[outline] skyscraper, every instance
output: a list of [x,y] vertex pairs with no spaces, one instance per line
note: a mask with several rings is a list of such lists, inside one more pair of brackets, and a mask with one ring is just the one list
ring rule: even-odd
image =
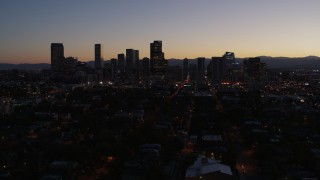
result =
[[114,78],[117,76],[117,72],[118,68],[117,70],[118,64],[117,66],[118,62],[117,63],[118,60],[114,58],[113,57],[110,61],[110,62],[112,69],[112,79],[116,79]]
[[125,55],[123,54],[118,54],[118,70],[123,71],[125,70]]
[[226,52],[223,56],[224,60],[225,60],[227,65],[229,65],[235,63],[235,56],[233,52]]
[[139,62],[139,50],[130,49],[126,49],[126,70],[127,76],[128,74],[131,79],[132,79],[136,77],[138,77],[134,75],[138,75],[137,72],[137,67],[138,69],[137,65],[139,64],[138,60]]
[[212,59],[208,66],[207,70],[208,76],[213,82],[218,83],[222,82],[223,81],[229,81],[227,82],[234,81],[238,81],[241,77],[241,67],[238,62],[237,64],[235,61],[235,57],[234,53],[230,52],[226,52],[222,57],[212,57]]
[[135,50],[133,49],[126,49],[126,71],[128,75],[132,75],[134,67],[134,61],[135,63],[134,59],[135,55],[133,54],[135,54]]
[[223,59],[224,67],[225,69],[223,73],[224,73],[223,75],[224,80],[231,81],[232,81],[233,77],[233,66],[235,63],[235,56],[233,52],[227,52],[223,55]]
[[148,79],[150,71],[150,59],[146,57],[144,57],[142,61],[142,74],[143,78]]
[[102,48],[101,44],[95,44],[95,69],[98,70],[102,68]]
[[220,83],[222,79],[223,81],[224,75],[226,70],[224,61],[223,57],[212,57],[212,59],[207,68],[208,78],[210,78],[213,82],[218,83]]
[[162,59],[162,41],[155,41],[152,43],[150,43],[150,53],[151,65],[152,69],[154,67],[156,62],[159,63]]
[[63,63],[64,57],[64,47],[62,43],[51,43],[51,69],[54,71],[58,71],[60,70]]
[[246,80],[252,80],[259,81],[264,79],[266,75],[266,64],[261,62],[259,57],[255,57],[257,58],[250,58],[243,61],[244,69]]
[[134,54],[135,68],[134,66],[135,70],[135,71],[137,79],[140,79],[141,71],[140,65],[139,54],[139,50],[134,50]]
[[183,65],[182,74],[183,76],[182,77],[183,79],[182,80],[188,79],[187,78],[189,74],[189,61],[186,57],[183,61]]
[[204,83],[205,77],[205,58],[203,57],[199,57],[197,60],[197,82],[200,83]]
[[151,68],[152,74],[157,76],[161,76],[165,75],[165,71],[167,64],[166,60],[165,60],[163,51],[162,50],[162,41],[155,41],[152,43],[150,43],[150,54]]

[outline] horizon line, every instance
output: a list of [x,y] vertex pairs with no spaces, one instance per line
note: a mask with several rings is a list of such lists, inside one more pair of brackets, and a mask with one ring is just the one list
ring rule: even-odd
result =
[[[320,58],[320,56],[312,55],[305,56],[301,57],[297,57],[279,56],[274,56],[260,55],[260,56],[242,57],[235,57],[235,59],[244,59],[249,58],[262,57],[279,58],[288,58],[292,59],[297,58],[307,58],[309,57]],[[0,62],[0,64],[12,64],[16,65],[21,64],[51,64],[50,59],[49,62],[44,62],[32,63],[28,62],[22,63],[14,63],[4,62]],[[168,58],[165,60],[184,60],[185,58]],[[78,61],[85,62],[91,62],[95,60],[93,59],[91,60],[86,60],[82,61],[80,60]],[[201,57],[200,55],[199,57],[193,58],[187,58],[189,60],[196,60],[196,59]],[[211,59],[213,57],[223,57],[221,56],[214,56],[207,58],[206,56],[205,59]],[[112,58],[108,59],[103,59],[103,61],[110,61]],[[69,57],[75,57],[73,56],[66,56]],[[141,60],[146,57],[144,57],[139,60]],[[116,58],[114,58],[114,59],[118,59]],[[76,56],[75,58],[77,58]]]

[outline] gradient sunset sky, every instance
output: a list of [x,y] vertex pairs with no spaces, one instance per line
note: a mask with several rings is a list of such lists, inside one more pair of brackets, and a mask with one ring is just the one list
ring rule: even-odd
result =
[[94,43],[101,43],[103,47],[103,55],[104,59],[116,58],[118,53],[124,53],[126,48],[140,49],[140,58],[149,57],[149,44],[154,40],[162,40],[166,58],[188,58],[220,56],[226,51],[234,51],[237,57],[251,57],[260,55],[298,57],[313,55],[320,56],[320,0],[0,0],[0,63],[50,63],[50,44],[54,42],[60,42],[64,44],[65,50],[65,56],[76,56],[82,61],[92,60],[94,55]]

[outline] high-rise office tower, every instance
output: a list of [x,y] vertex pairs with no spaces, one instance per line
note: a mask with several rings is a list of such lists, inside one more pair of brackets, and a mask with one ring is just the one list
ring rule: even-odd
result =
[[118,62],[117,59],[113,58],[110,60],[110,62],[112,69],[112,77],[113,79],[117,76],[117,72],[118,68],[117,70],[118,64],[117,66]]
[[204,83],[205,81],[204,82],[205,78],[205,58],[203,57],[199,57],[197,60],[197,82],[200,83]]
[[140,79],[141,73],[140,63],[139,54],[139,50],[134,50],[134,54],[135,68],[134,66],[135,70],[135,71],[137,79]]
[[205,68],[205,58],[203,57],[199,57],[197,60],[197,67],[198,71],[204,72]]
[[189,79],[192,81],[196,81],[197,75],[197,64],[191,64],[190,62],[189,67]]
[[147,79],[149,77],[150,73],[150,59],[146,57],[145,56],[142,60],[142,74],[143,78]]
[[166,70],[167,63],[164,57],[164,54],[162,50],[162,41],[155,41],[152,43],[150,43],[150,53],[151,69],[152,73],[157,76],[161,76],[165,74],[165,68]]
[[95,69],[98,70],[102,68],[102,48],[101,44],[95,44]]
[[209,65],[208,66],[208,78],[210,78],[213,82],[218,83],[222,82],[223,81],[237,81],[237,79],[239,79],[241,69],[237,63],[235,63],[235,56],[233,52],[227,52],[221,57],[212,57],[212,59]]
[[213,60],[211,60],[207,66],[207,74],[208,80],[209,78],[212,82],[213,80]]
[[213,82],[218,83],[223,79],[223,75],[225,71],[225,65],[222,57],[212,57],[212,59],[208,66],[207,67],[208,78],[212,80]]
[[188,78],[189,72],[189,61],[186,57],[183,61],[182,76],[183,74],[182,78],[184,78],[181,80],[184,80]]
[[139,50],[134,50],[134,57],[135,61],[138,61],[139,59]]
[[266,64],[260,62],[260,58],[258,57],[254,58],[250,58],[243,61],[244,70],[246,79],[248,80],[252,80],[259,81],[264,79],[265,77],[266,79]]
[[125,70],[125,55],[123,54],[118,54],[118,70],[123,71]]
[[154,67],[156,62],[159,63],[162,59],[162,41],[155,41],[152,43],[150,43],[150,53],[151,65],[152,69]]
[[51,43],[51,68],[53,71],[57,71],[61,70],[64,58],[64,47],[62,43]]
[[235,54],[232,52],[226,52],[223,56],[226,60],[230,60],[230,62],[234,62],[235,60]]
[[130,49],[126,49],[126,71],[127,75],[128,75],[132,78],[130,79],[134,78],[134,74],[136,73],[137,67],[137,62],[139,59],[139,52],[138,50]]
[[224,61],[226,65],[227,69],[231,68],[232,66],[235,62],[235,56],[233,52],[226,52],[223,56]]
[[234,78],[232,78],[233,70],[233,66],[235,63],[235,56],[233,52],[226,52],[223,56],[224,66],[225,64],[224,78],[225,80],[230,81]]
[[126,49],[126,71],[130,76],[133,72],[134,66],[134,58],[135,54],[134,56],[135,51],[132,49]]

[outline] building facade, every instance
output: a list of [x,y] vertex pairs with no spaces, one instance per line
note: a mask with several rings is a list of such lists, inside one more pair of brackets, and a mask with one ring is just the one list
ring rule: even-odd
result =
[[51,67],[52,71],[60,71],[64,60],[64,47],[62,43],[51,43]]
[[186,57],[183,61],[182,76],[182,81],[186,80],[188,78],[189,74],[189,61]]
[[165,75],[165,71],[167,66],[167,61],[165,60],[164,53],[162,50],[162,41],[158,41],[160,40],[156,41],[152,42],[154,43],[150,43],[150,54],[151,68],[151,72],[153,76],[157,76],[160,77]]
[[95,58],[95,68],[96,70],[100,70],[102,67],[102,48],[101,44],[95,44],[95,52],[94,50],[95,54],[94,52]]
[[203,57],[199,57],[197,60],[197,82],[198,84],[202,84],[205,83],[205,58]]

